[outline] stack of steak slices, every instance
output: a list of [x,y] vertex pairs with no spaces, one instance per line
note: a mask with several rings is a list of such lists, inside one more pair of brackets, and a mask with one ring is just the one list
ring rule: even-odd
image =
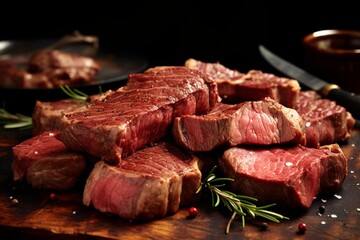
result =
[[218,95],[216,83],[206,74],[199,71],[181,67],[159,67],[151,68],[142,73],[129,75],[127,85],[112,93],[101,101],[89,104],[85,110],[65,115],[62,120],[61,140],[70,148],[76,151],[89,153],[100,158],[108,163],[115,164],[125,157],[131,154],[136,150],[161,139],[167,134],[175,117],[187,114],[206,114],[220,99]]
[[[245,74],[227,68],[218,63],[208,63],[189,58],[185,63],[185,66],[206,72],[214,78],[218,84],[220,96],[226,101],[240,103],[249,100],[257,100],[264,101],[264,94],[278,102],[293,109],[303,122],[306,141],[291,145],[265,143],[263,140],[272,118],[271,114],[255,119],[259,111],[253,111],[251,115],[241,114],[226,115],[226,111],[220,114],[214,112],[205,117],[183,116],[175,121],[174,137],[181,144],[186,147],[201,151],[204,144],[208,146],[226,142],[227,146],[232,146],[233,139],[238,139],[239,132],[243,133],[246,139],[257,139],[257,141],[238,141],[239,145],[226,150],[219,160],[219,164],[224,174],[234,179],[232,190],[239,194],[245,194],[258,198],[260,202],[267,203],[275,202],[286,208],[309,207],[315,197],[320,193],[331,193],[338,190],[347,175],[347,160],[337,142],[346,141],[350,136],[355,120],[346,109],[327,99],[322,99],[313,91],[301,92],[296,80],[283,78],[253,70]],[[222,127],[234,124],[234,119],[240,120],[243,125],[238,125],[241,130],[235,131],[230,127]],[[278,124],[279,135],[288,132],[282,125]],[[213,133],[217,134],[222,140],[213,141],[209,136]],[[196,134],[191,132],[194,126],[198,126]],[[243,89],[248,89],[251,94],[240,94],[247,91]],[[200,129],[200,122],[206,123]],[[263,131],[253,131],[263,127]],[[248,122],[241,120],[241,118],[248,119]],[[257,88],[260,94],[255,94]],[[210,129],[214,130],[209,134]],[[198,135],[194,139],[193,135]],[[252,148],[255,144],[257,148]]]
[[84,175],[86,171],[88,164],[83,154],[73,151],[67,147],[60,141],[56,138],[60,131],[44,131],[42,133],[24,141],[12,148],[14,161],[12,162],[13,176],[14,181],[22,181],[26,179],[29,184],[34,188],[40,188],[56,190],[68,190],[77,186]]
[[[202,170],[195,152],[211,152],[220,146],[229,151],[241,150],[253,155],[254,159],[259,159],[270,149],[282,151],[309,153],[307,158],[313,160],[314,164],[301,159],[295,164],[296,154],[284,154],[284,158],[276,158],[277,155],[262,159],[262,163],[248,161],[248,164],[273,166],[271,162],[276,160],[280,165],[293,164],[294,168],[282,168],[289,171],[281,180],[279,184],[273,184],[277,192],[306,194],[310,198],[323,191],[335,191],[339,188],[347,173],[347,161],[338,145],[327,145],[327,157],[321,154],[322,149],[311,149],[306,146],[305,122],[299,113],[293,108],[299,95],[299,90],[293,80],[286,81],[282,78],[279,82],[276,76],[264,75],[268,84],[264,87],[260,99],[251,99],[241,103],[227,104],[221,103],[217,87],[219,83],[214,81],[210,73],[179,66],[177,67],[156,67],[139,74],[130,74],[126,85],[94,101],[90,101],[85,108],[59,114],[61,119],[59,139],[73,152],[86,153],[100,159],[93,168],[85,184],[83,201],[86,206],[92,205],[100,211],[115,214],[130,220],[147,220],[161,217],[168,213],[175,213],[180,206],[188,204],[197,199],[196,189],[200,185]],[[245,161],[241,154],[236,154],[236,158],[228,159],[231,154],[225,152],[221,158],[216,160],[225,174],[234,179],[233,190],[241,194],[243,190],[238,185],[239,180],[245,182],[257,177],[252,171],[248,177],[234,167]],[[299,199],[298,194],[279,195],[288,199],[284,204],[294,201],[293,207],[309,207],[309,201]],[[264,168],[263,181],[255,181],[255,187],[267,186],[266,182],[275,182],[267,175],[272,173]],[[265,194],[255,195],[262,203],[276,201]],[[291,172],[298,172],[298,183],[286,188],[291,182]],[[304,183],[314,180],[311,189]],[[257,145],[257,151],[251,150],[250,145]],[[302,182],[303,176],[314,176]],[[244,75],[234,71],[234,77]],[[259,78],[263,73],[256,72]]]
[[21,181],[25,180],[34,188],[43,188],[57,190],[69,190],[80,185],[88,172],[97,160],[87,154],[74,151],[63,144],[58,138],[61,127],[61,120],[65,113],[80,111],[86,109],[89,103],[100,101],[113,91],[110,90],[106,92],[90,96],[86,101],[75,99],[66,99],[48,102],[42,101],[37,101],[34,107],[32,118],[33,137],[13,147],[13,156],[14,160],[12,164],[14,181]]
[[85,110],[65,114],[62,119],[61,140],[69,147],[76,151],[85,152],[102,158],[94,167],[87,180],[84,188],[83,201],[85,205],[92,205],[100,211],[116,215],[131,220],[147,220],[161,217],[178,211],[180,206],[187,205],[199,198],[195,193],[201,182],[201,173],[197,158],[187,151],[168,142],[162,142],[170,133],[172,123],[174,118],[185,114],[195,115],[208,113],[220,99],[217,92],[217,84],[206,74],[183,67],[156,67],[139,74],[130,74],[126,85],[99,101],[90,103]]

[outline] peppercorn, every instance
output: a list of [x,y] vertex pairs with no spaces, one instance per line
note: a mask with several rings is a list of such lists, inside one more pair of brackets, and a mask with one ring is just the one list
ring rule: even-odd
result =
[[188,212],[190,217],[194,217],[197,216],[199,212],[197,208],[195,207],[190,207]]
[[57,197],[55,193],[51,193],[49,197],[50,197],[51,200],[55,200]]
[[307,225],[304,223],[300,223],[298,226],[298,231],[300,234],[304,234],[307,229]]
[[17,206],[19,203],[18,199],[14,198],[11,200],[12,207],[13,206]]
[[266,231],[268,228],[268,224],[266,222],[262,222],[260,225],[260,230],[262,231]]
[[325,206],[323,205],[322,204],[319,208],[319,213],[322,214],[325,212]]

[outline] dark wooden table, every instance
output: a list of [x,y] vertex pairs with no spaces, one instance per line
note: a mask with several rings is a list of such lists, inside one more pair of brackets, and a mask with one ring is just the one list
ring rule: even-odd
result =
[[[52,191],[33,189],[25,184],[14,184],[12,180],[11,161],[11,147],[32,135],[29,131],[8,130],[0,129],[0,239],[51,239],[55,240],[64,239],[133,239],[272,239],[359,239],[360,233],[360,132],[355,128],[350,139],[347,143],[340,144],[349,161],[349,173],[341,189],[336,195],[318,197],[313,203],[310,209],[304,212],[280,212],[291,218],[278,223],[268,222],[268,228],[264,232],[259,226],[263,219],[248,220],[245,228],[240,227],[240,220],[236,219],[233,223],[229,234],[225,234],[225,228],[230,215],[226,208],[212,208],[209,201],[203,200],[195,206],[199,208],[200,214],[193,219],[188,218],[188,209],[182,209],[176,214],[152,221],[143,223],[136,223],[101,213],[94,209],[83,206],[81,200],[82,195],[81,189],[70,192],[57,192],[58,199],[52,200],[48,197]],[[307,224],[307,231],[303,234],[298,233],[298,224],[303,222]],[[319,206],[325,206],[324,214],[319,214]],[[13,197],[19,200],[18,204],[12,204]]]

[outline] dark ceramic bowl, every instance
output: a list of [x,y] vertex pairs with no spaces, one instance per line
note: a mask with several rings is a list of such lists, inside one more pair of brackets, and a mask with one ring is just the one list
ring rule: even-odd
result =
[[303,38],[304,54],[305,65],[308,70],[315,75],[324,79],[324,80],[338,85],[344,89],[357,94],[360,94],[360,31],[350,30],[320,30],[307,35]]

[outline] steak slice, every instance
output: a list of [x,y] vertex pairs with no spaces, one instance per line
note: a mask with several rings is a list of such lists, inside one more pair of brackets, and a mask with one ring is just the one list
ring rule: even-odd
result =
[[33,134],[37,135],[43,132],[48,131],[61,130],[61,120],[63,116],[67,113],[83,110],[87,108],[87,104],[90,102],[102,101],[105,97],[112,93],[112,90],[105,91],[106,92],[89,96],[87,101],[76,99],[64,99],[56,101],[36,101],[34,109],[32,115],[32,124]]
[[201,183],[201,173],[198,166],[198,159],[170,143],[162,142],[150,147],[137,151],[130,156],[124,159],[117,166],[109,165],[102,161],[97,162],[91,173],[85,185],[83,197],[83,203],[87,206],[93,205],[98,211],[114,214],[126,219],[143,221],[161,217],[178,211],[180,206],[184,206],[194,203],[198,198],[196,192]]
[[60,130],[61,126],[61,120],[63,116],[67,113],[86,108],[86,104],[83,103],[83,101],[76,99],[63,99],[65,100],[51,101],[53,102],[36,101],[34,109],[32,115],[32,126],[33,134],[36,135],[40,134],[46,131]]
[[174,118],[186,114],[206,114],[220,99],[217,92],[217,85],[209,76],[199,71],[181,67],[157,67],[149,69],[143,73],[129,75],[127,85],[110,94],[101,101],[89,104],[86,110],[65,115],[62,120],[61,140],[69,147],[77,151],[84,152],[100,157],[108,163],[117,163],[122,159],[138,149],[163,138],[169,131]]
[[285,107],[269,97],[261,101],[248,101],[233,105],[218,103],[208,114],[200,116],[190,115],[185,115],[175,118],[172,133],[174,140],[179,144],[187,149],[197,152],[203,152],[210,151],[219,147],[224,147],[235,146],[239,144],[254,144],[258,145],[281,144],[301,144],[305,143],[305,136],[303,120],[300,116],[294,109]]
[[199,69],[199,70],[207,73],[217,82],[219,95],[224,103],[239,103],[245,101],[253,101],[260,100],[266,97],[271,97],[271,98],[287,107],[294,107],[300,91],[300,86],[297,80],[275,76],[274,74],[266,73],[259,70],[251,70],[246,73],[241,73],[235,70],[229,69],[219,63],[208,63],[190,58],[185,62],[185,66],[191,69]]
[[305,123],[306,139],[306,146],[318,148],[320,146],[348,140],[351,134],[351,130],[355,124],[355,120],[349,112],[343,107],[328,99],[324,99],[314,91],[309,90],[307,91],[301,91],[296,106],[293,108],[296,109],[303,119]]
[[68,190],[76,186],[86,169],[86,159],[80,154],[72,151],[56,138],[57,132],[46,131],[41,134],[26,140],[17,145],[12,148],[14,159],[12,165],[14,181],[21,181],[26,178],[28,183],[32,185],[32,187],[59,190]]
[[234,147],[225,151],[219,165],[226,176],[235,179],[231,184],[231,188],[235,193],[247,195],[257,198],[259,202],[267,204],[274,203],[285,208],[307,208],[311,206],[314,198],[320,193],[332,193],[338,190],[341,186],[347,175],[348,167],[347,159],[338,144],[324,145],[320,148],[309,148],[299,145],[286,148],[280,148],[276,147],[264,149],[256,148]]

